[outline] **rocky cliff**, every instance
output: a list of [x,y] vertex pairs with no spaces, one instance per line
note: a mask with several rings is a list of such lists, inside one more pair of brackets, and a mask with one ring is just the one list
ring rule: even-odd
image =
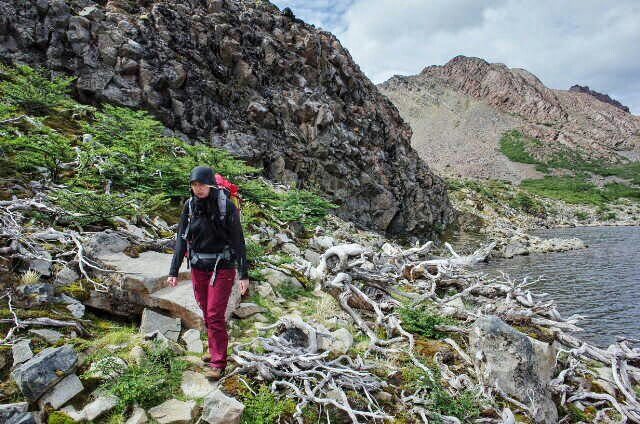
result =
[[609,95],[592,90],[587,86],[576,85],[571,86],[569,90],[571,92],[586,93],[591,95],[601,101],[612,105],[626,112],[630,112],[629,107],[623,105],[618,101],[610,97]]
[[44,66],[53,72],[76,75],[76,97],[87,103],[107,102],[149,109],[170,128],[192,139],[223,147],[265,169],[267,176],[303,188],[314,188],[330,196],[340,207],[337,214],[360,225],[393,233],[418,232],[428,233],[452,222],[452,212],[442,180],[433,174],[410,146],[411,132],[395,108],[366,77],[334,36],[282,13],[268,2],[210,0],[166,1],[0,0],[0,59]]
[[549,89],[537,77],[522,69],[511,69],[502,64],[491,64],[481,59],[459,56],[442,66],[428,66],[418,75],[407,77],[394,77],[378,87],[398,106],[402,115],[414,129],[413,145],[438,171],[466,176],[504,178],[518,180],[535,176],[535,171],[529,166],[511,163],[499,153],[498,144],[501,135],[507,129],[518,129],[528,136],[538,138],[543,142],[561,144],[569,148],[587,152],[590,156],[615,161],[625,157],[635,157],[640,149],[640,118],[586,93]]

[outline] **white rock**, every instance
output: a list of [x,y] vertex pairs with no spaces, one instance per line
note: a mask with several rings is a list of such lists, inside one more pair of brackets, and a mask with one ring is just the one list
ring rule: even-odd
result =
[[39,400],[40,409],[43,409],[49,403],[54,409],[58,409],[75,396],[83,391],[85,389],[76,374],[71,374],[63,379]]
[[353,336],[346,328],[339,328],[328,335],[324,334],[318,334],[318,348],[322,350],[329,351],[338,354],[344,354],[353,346]]
[[148,410],[150,416],[160,424],[188,424],[192,423],[199,409],[196,402],[192,400],[185,402],[175,399],[170,399],[159,405]]
[[218,389],[208,395],[204,400],[204,404],[202,416],[202,420],[210,424],[239,424],[244,410],[244,405],[234,398],[227,396]]
[[201,337],[200,331],[194,329],[190,329],[185,332],[181,337],[185,343],[187,347],[187,351],[197,353],[204,353],[204,348],[203,343],[200,337]]
[[266,299],[272,299],[272,300],[276,298],[276,295],[272,287],[269,283],[261,282],[260,282],[255,287],[258,294],[261,298]]
[[310,242],[310,247],[313,249],[322,253],[337,244],[336,240],[329,236],[318,236],[313,238]]
[[133,411],[130,417],[125,423],[126,424],[144,424],[148,423],[148,419],[145,410],[141,408],[136,406]]
[[217,385],[209,380],[202,374],[190,371],[184,371],[181,385],[181,389],[187,398],[203,398],[216,389]]
[[68,406],[60,410],[76,421],[92,421],[114,408],[118,402],[118,398],[110,395],[100,395],[93,401],[85,406],[81,411],[77,411],[73,406]]
[[130,354],[130,356],[133,361],[138,365],[140,365],[146,357],[146,354],[144,350],[141,346],[135,346],[131,349]]

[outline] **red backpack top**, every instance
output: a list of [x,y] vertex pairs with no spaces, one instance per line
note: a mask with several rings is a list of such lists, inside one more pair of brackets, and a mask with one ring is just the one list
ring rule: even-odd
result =
[[216,173],[215,175],[215,179],[217,186],[225,191],[228,197],[240,211],[241,205],[242,199],[239,192],[239,187],[228,180],[220,174]]

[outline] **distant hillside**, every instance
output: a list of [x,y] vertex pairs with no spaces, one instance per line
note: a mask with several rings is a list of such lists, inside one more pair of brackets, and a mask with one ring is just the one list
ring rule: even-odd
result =
[[528,152],[538,161],[547,161],[565,151],[609,163],[621,163],[628,158],[636,160],[640,154],[640,118],[587,93],[549,89],[536,77],[523,69],[511,69],[502,64],[491,64],[481,59],[458,56],[443,66],[428,66],[418,76],[396,76],[379,85],[379,89],[398,107],[402,116],[414,129],[412,144],[433,168],[446,175],[506,179],[513,181],[542,176],[534,168],[534,164],[518,163],[510,160],[500,152],[500,138],[510,130],[517,130],[525,136],[541,142]]

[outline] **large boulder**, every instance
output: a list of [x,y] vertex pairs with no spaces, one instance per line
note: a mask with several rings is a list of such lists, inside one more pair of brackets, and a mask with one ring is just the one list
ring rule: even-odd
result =
[[31,401],[35,401],[67,375],[71,374],[75,368],[77,361],[77,355],[70,344],[57,348],[47,348],[31,359],[15,368],[11,374],[16,383],[25,397]]
[[239,424],[244,410],[244,405],[234,398],[228,396],[218,389],[209,394],[204,400],[204,403],[202,415],[202,420],[210,424],[217,424],[221,423],[230,424]]
[[553,378],[556,362],[556,351],[551,345],[535,340],[519,332],[495,316],[486,316],[477,320],[471,330],[469,338],[470,353],[475,365],[480,372],[479,377],[487,386],[497,386],[504,391],[532,408],[532,415],[537,422],[549,424],[556,423],[558,418],[558,413],[547,384]]
[[169,128],[226,149],[264,169],[268,177],[302,188],[315,187],[338,204],[337,214],[364,227],[395,233],[432,233],[453,221],[453,210],[449,202],[444,181],[433,174],[411,146],[411,130],[388,99],[380,94],[335,36],[284,14],[270,2],[194,1],[165,0],[148,2],[82,1],[0,0],[0,56],[6,61],[43,66],[54,72],[77,76],[74,93],[81,101],[114,103],[149,110]]

